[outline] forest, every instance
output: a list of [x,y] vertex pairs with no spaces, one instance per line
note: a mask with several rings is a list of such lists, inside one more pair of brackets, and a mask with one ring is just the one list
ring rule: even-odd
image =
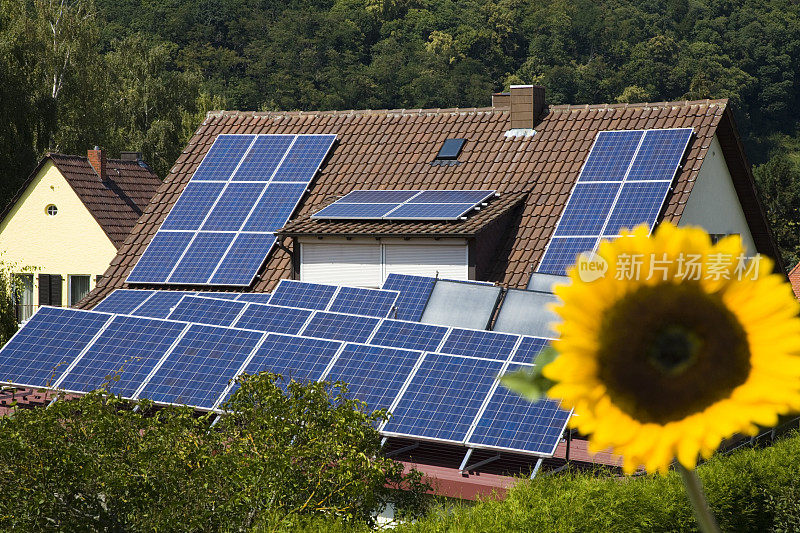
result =
[[115,155],[121,150],[138,150],[163,179],[208,109],[301,110],[368,108],[468,107],[490,105],[490,94],[517,82],[544,84],[550,104],[634,102],[729,97],[786,267],[800,260],[800,5],[794,0],[459,0],[0,0],[0,203],[4,204],[46,150],[80,154],[97,144]]

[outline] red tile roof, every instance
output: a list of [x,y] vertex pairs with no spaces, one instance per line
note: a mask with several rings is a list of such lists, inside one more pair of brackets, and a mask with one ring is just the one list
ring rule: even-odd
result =
[[162,181],[148,168],[141,165],[136,161],[108,159],[106,166],[107,177],[102,181],[86,157],[53,153],[49,153],[40,162],[20,189],[0,215],[0,220],[7,214],[47,161],[51,161],[61,173],[116,247],[120,247],[160,186]]
[[[602,130],[692,127],[695,133],[661,218],[678,222],[714,135],[718,136],[759,252],[775,256],[777,251],[755,195],[752,179],[726,99],[645,104],[550,106],[532,137],[504,137],[510,125],[509,108],[311,112],[210,112],[180,157],[109,268],[99,286],[81,305],[90,308],[114,289],[126,286],[125,279],[219,133],[336,134],[338,141],[297,210],[294,220],[301,220],[353,189],[497,189],[502,195],[527,194],[518,230],[510,232],[487,279],[514,287],[525,287],[531,267],[537,265],[597,133]],[[253,291],[270,291],[280,278],[291,278],[291,258],[286,251],[274,248]],[[467,138],[457,166],[430,165],[444,140],[451,137]]]

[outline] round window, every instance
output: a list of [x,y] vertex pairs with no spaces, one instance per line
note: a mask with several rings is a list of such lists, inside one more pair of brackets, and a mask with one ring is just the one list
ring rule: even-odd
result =
[[45,211],[48,216],[54,216],[56,215],[58,211],[57,207],[53,204],[51,204],[46,207]]

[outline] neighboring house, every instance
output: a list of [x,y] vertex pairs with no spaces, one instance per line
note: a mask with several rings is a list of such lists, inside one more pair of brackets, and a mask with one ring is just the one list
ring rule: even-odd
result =
[[788,274],[788,276],[794,295],[800,300],[800,263],[796,264]]
[[102,149],[88,150],[88,157],[49,153],[42,159],[0,216],[0,240],[1,260],[18,268],[29,267],[31,272],[20,273],[24,289],[19,297],[18,319],[26,320],[38,305],[68,306],[75,305],[96,285],[96,281],[108,267],[120,247],[161,183],[159,179],[142,161],[138,153],[123,153],[124,159],[106,159]]

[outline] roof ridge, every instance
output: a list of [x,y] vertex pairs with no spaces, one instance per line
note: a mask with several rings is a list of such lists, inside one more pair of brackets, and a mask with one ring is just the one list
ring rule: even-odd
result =
[[695,105],[712,105],[727,106],[729,99],[723,98],[721,99],[683,100],[669,101],[647,102],[628,103],[584,104],[569,104],[549,105],[548,109],[557,111],[570,110],[609,109],[636,108],[677,107],[689,107]]

